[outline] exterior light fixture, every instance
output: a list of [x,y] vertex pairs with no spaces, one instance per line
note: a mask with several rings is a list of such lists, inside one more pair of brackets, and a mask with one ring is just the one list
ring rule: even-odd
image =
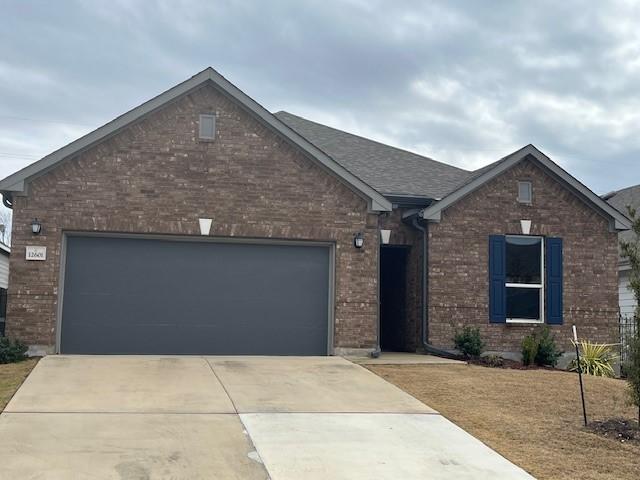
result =
[[354,241],[353,239],[354,247],[360,250],[363,246],[364,242],[364,238],[362,233],[361,232],[357,232],[354,236]]
[[32,232],[35,236],[40,234],[42,229],[42,225],[40,221],[36,218],[34,218],[34,219],[31,223],[31,228]]

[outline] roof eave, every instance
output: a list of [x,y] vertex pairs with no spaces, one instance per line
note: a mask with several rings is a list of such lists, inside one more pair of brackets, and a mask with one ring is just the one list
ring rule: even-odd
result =
[[228,81],[211,67],[209,67],[185,81],[124,114],[110,122],[0,181],[0,192],[13,192],[19,194],[24,192],[28,182],[54,168],[60,162],[84,151],[101,142],[170,102],[210,81],[222,91],[233,98],[242,106],[251,112],[262,121],[319,163],[346,184],[368,200],[369,208],[374,211],[392,211],[392,204],[383,195],[347,170],[303,137],[291,129],[263,107]]
[[494,168],[490,169],[457,190],[451,193],[435,204],[421,211],[420,215],[423,219],[434,222],[441,221],[442,211],[460,200],[484,184],[512,167],[527,157],[531,156],[580,194],[581,198],[599,211],[610,220],[610,230],[627,230],[631,228],[631,223],[629,219],[556,164],[548,157],[534,146],[530,144],[504,158],[506,160],[497,164]]

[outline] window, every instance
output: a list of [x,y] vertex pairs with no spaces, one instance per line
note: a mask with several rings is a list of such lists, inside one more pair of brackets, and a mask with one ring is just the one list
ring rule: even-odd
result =
[[518,181],[518,196],[517,200],[521,203],[532,204],[532,183],[529,181]]
[[505,236],[506,247],[505,262],[506,275],[505,279],[506,293],[506,322],[544,322],[544,272],[543,241],[542,237],[518,236]]
[[518,235],[494,235],[489,236],[488,268],[489,278],[489,322],[494,323],[546,323],[552,325],[563,325],[563,239],[556,237],[546,237]]
[[199,118],[199,139],[204,140],[215,140],[215,114],[201,114]]

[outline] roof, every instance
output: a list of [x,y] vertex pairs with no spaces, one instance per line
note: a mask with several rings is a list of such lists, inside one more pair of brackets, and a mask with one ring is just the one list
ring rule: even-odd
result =
[[0,181],[0,191],[4,196],[15,194],[24,194],[28,186],[28,182],[54,168],[61,162],[86,150],[118,133],[127,127],[143,119],[148,115],[180,97],[206,84],[210,84],[230,97],[261,122],[275,131],[326,170],[330,172],[369,201],[370,208],[375,211],[390,211],[392,207],[391,203],[373,187],[351,172],[301,135],[290,128],[263,107],[241,91],[213,69],[209,67],[194,76],[122,115],[112,121],[4,179]]
[[11,251],[10,247],[2,242],[0,240],[0,253],[7,255],[9,255]]
[[[640,185],[635,185],[603,195],[603,199],[620,211],[626,213],[628,205],[637,209],[640,214]],[[619,240],[631,241],[636,237],[632,230],[624,231],[619,234]],[[620,259],[624,263],[628,263],[628,260]]]
[[385,195],[416,196],[438,199],[448,194],[469,176],[471,172],[410,152],[308,120],[281,110],[274,115],[291,128],[311,142],[364,181]]
[[440,221],[442,211],[474,191],[492,179],[526,159],[533,160],[544,168],[554,177],[566,185],[580,198],[610,221],[611,230],[629,230],[631,221],[623,214],[577,180],[534,146],[530,144],[495,162],[474,172],[466,179],[452,192],[441,200],[420,211],[418,215],[427,220]]

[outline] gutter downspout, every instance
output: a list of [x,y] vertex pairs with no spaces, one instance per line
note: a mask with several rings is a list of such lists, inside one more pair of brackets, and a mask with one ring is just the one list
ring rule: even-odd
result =
[[412,226],[422,233],[422,254],[421,277],[421,340],[422,346],[427,353],[447,358],[457,359],[459,357],[448,351],[437,348],[428,343],[428,307],[427,303],[428,281],[428,244],[427,229],[421,225],[418,220],[419,214],[412,217]]

